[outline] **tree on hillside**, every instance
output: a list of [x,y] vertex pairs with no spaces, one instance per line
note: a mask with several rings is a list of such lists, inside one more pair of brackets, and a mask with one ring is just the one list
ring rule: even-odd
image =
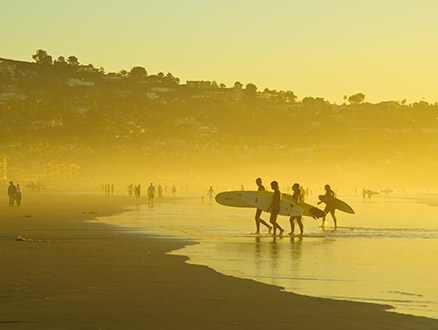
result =
[[69,56],[67,60],[68,64],[72,66],[78,66],[79,64],[78,58],[74,56]]
[[175,77],[169,72],[168,72],[165,78],[165,82],[167,82],[167,83],[172,85],[174,84],[178,85],[180,81],[181,80],[177,77]]
[[353,95],[348,98],[348,100],[350,103],[351,104],[359,104],[365,101],[365,95],[362,93],[358,93],[354,95]]
[[127,76],[128,78],[128,72],[127,71],[123,69],[124,70],[121,70],[118,74],[121,76],[126,78]]
[[237,80],[234,84],[234,89],[241,89],[243,88],[243,84],[238,81]]
[[286,97],[286,102],[289,103],[295,103],[297,98],[297,97],[294,93],[293,91],[286,91],[285,95]]
[[40,49],[36,51],[36,54],[32,55],[32,58],[37,62],[35,63],[44,64],[52,64],[52,56],[48,55],[48,53],[44,50]]
[[302,104],[305,106],[318,106],[320,107],[330,103],[327,102],[329,101],[324,100],[324,98],[319,97],[313,98],[315,97],[306,97],[302,99]]
[[63,57],[65,56],[59,56],[58,59],[53,62],[55,66],[59,67],[63,67],[67,65],[67,62],[65,58]]
[[128,78],[136,82],[142,82],[147,76],[147,72],[145,68],[140,66],[134,66],[130,71],[128,75]]
[[246,86],[245,90],[245,94],[248,96],[253,97],[255,96],[257,92],[257,88],[255,84],[249,83]]

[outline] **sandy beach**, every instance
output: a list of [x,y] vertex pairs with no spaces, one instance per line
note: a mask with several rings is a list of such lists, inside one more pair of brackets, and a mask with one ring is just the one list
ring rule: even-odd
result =
[[[165,254],[192,242],[173,239],[152,237],[141,233],[127,232],[116,227],[89,221],[97,216],[101,217],[121,212],[133,202],[126,197],[115,196],[111,197],[81,194],[26,194],[21,208],[8,208],[6,196],[0,207],[0,329],[226,329],[230,328],[267,329],[438,329],[438,320],[399,314],[385,311],[388,306],[315,298],[282,292],[281,288],[223,275],[203,266],[185,264],[186,257]],[[16,240],[21,235],[25,240]]]

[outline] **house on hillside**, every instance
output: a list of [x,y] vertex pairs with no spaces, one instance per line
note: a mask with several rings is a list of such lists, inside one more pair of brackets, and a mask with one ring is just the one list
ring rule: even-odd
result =
[[43,120],[33,121],[31,125],[31,128],[35,130],[38,130],[47,128],[52,127],[50,128],[61,127],[63,126],[63,119],[61,118],[53,118],[55,119],[47,120]]
[[95,82],[93,81],[88,81],[83,79],[73,78],[69,78],[67,81],[67,85],[71,87],[76,87],[81,86],[90,87],[95,86]]
[[14,86],[10,85],[5,85],[1,87],[0,98],[0,103],[1,101],[20,100],[24,100],[26,99],[26,95],[19,89]]
[[215,88],[212,84],[212,82],[210,81],[186,81],[186,85],[188,88],[201,89],[208,89]]
[[98,69],[95,68],[91,65],[80,65],[77,67],[77,71],[79,72],[94,73],[98,72]]
[[121,81],[125,78],[118,74],[113,72],[111,72],[103,76],[103,80],[105,81],[112,82],[117,82]]
[[45,163],[44,166],[44,173],[47,181],[52,182],[56,182],[70,180],[74,180],[79,177],[80,169],[80,165],[73,163]]
[[175,88],[165,87],[153,87],[149,89],[150,90],[146,93],[146,97],[151,100],[158,99],[160,96],[160,94],[165,94],[175,92]]

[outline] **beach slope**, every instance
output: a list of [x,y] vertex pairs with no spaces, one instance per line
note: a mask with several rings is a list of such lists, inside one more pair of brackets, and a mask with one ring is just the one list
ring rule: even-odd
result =
[[[21,208],[8,208],[6,198],[0,208],[0,329],[226,329],[398,329],[438,329],[438,320],[404,315],[385,311],[388,306],[315,298],[282,292],[280,288],[220,274],[206,267],[185,264],[186,257],[165,254],[170,251],[192,243],[168,238],[158,238],[91,221],[96,216],[104,216],[122,212],[124,206],[133,203],[128,197],[68,194],[28,194]],[[19,235],[25,240],[16,240]]]

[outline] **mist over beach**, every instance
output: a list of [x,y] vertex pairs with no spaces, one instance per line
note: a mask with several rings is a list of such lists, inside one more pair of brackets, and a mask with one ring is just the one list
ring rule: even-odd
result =
[[395,1],[356,3],[343,0],[328,4],[324,1],[213,1],[208,4],[198,0],[180,2],[139,1],[43,2],[0,0],[3,15],[0,60],[0,231],[0,324],[10,329],[219,329],[238,328],[369,329],[434,329],[438,328],[437,265],[434,256],[438,246],[438,143],[438,98],[436,82],[438,48],[434,44],[438,4],[425,0],[412,4]]

